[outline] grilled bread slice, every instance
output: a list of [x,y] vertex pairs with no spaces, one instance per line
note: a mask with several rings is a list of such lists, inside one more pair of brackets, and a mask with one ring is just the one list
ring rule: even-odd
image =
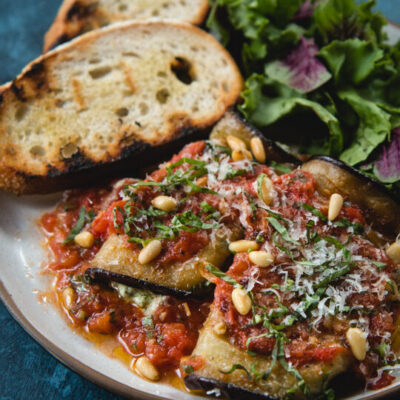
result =
[[242,87],[242,80],[239,70],[231,57],[213,37],[196,27],[185,23],[153,21],[121,23],[88,33],[42,56],[26,67],[20,76],[0,90],[0,188],[19,194],[51,192],[84,183],[94,176],[103,176],[127,165],[131,168],[153,161],[165,153],[168,146],[175,147],[198,131],[210,128],[238,98]]
[[54,47],[71,39],[81,34],[106,25],[119,21],[132,19],[139,20],[146,20],[150,18],[163,19],[174,19],[194,24],[201,24],[206,16],[209,6],[207,0],[106,0],[65,0],[61,6],[54,22],[45,36],[43,52],[47,52]]

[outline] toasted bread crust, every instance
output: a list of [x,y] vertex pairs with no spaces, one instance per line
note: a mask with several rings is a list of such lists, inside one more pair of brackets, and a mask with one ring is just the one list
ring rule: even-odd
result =
[[[0,188],[19,194],[51,192],[80,184],[81,180],[97,174],[99,169],[108,174],[114,173],[131,159],[130,165],[137,164],[139,159],[148,163],[151,154],[159,154],[175,142],[192,138],[195,132],[206,132],[238,98],[242,87],[242,79],[239,71],[232,58],[220,44],[208,34],[198,28],[184,23],[154,21],[150,22],[129,22],[107,27],[101,30],[90,32],[40,57],[28,65],[14,81],[0,88]],[[92,49],[103,50],[99,42],[113,42],[114,38],[130,38],[141,32],[165,40],[163,35],[168,32],[170,43],[176,35],[187,37],[187,49],[192,41],[205,45],[205,51],[216,53],[225,66],[224,78],[228,70],[229,90],[219,82],[217,90],[211,87],[211,79],[217,79],[202,66],[198,66],[198,70],[202,70],[201,83],[195,82],[206,92],[214,91],[213,100],[204,105],[196,112],[169,105],[166,108],[154,101],[160,111],[155,116],[161,118],[154,131],[141,127],[139,123],[125,123],[126,119],[115,117],[115,112],[110,109],[116,120],[109,122],[101,113],[97,116],[108,124],[103,130],[113,137],[100,152],[97,146],[95,152],[92,147],[97,141],[96,132],[92,143],[80,131],[82,127],[91,129],[86,110],[92,108],[91,103],[98,100],[108,108],[108,98],[86,98],[84,90],[90,90],[95,81],[104,91],[110,85],[86,78],[86,87],[80,78],[72,79],[72,85],[67,89],[73,98],[68,100],[72,105],[67,112],[56,104],[57,96],[53,94],[64,89],[60,78],[71,71],[64,66],[81,57],[87,57]],[[38,137],[44,142],[48,143],[55,130],[57,139],[62,133],[61,125],[49,120],[58,118],[67,128],[80,134],[81,141],[76,142],[77,148],[70,154],[64,154],[64,148],[59,146],[46,151],[44,157],[33,157],[21,138],[22,132],[16,120],[19,112],[23,113],[25,107],[35,111],[36,120],[30,115],[26,124],[36,124],[37,118],[44,118],[47,122],[41,128],[46,128]],[[186,85],[178,82],[179,88],[192,101],[198,94],[193,85]],[[140,68],[134,76],[140,84],[142,72]],[[150,126],[154,111],[150,108],[148,120]],[[81,68],[82,62],[77,60],[72,66]]]
[[[43,53],[47,52],[58,45],[66,42],[86,32],[121,20],[134,19],[138,18],[143,20],[143,17],[125,14],[115,15],[111,13],[107,9],[96,6],[97,1],[91,0],[64,0],[51,27],[49,29],[44,38]],[[200,0],[200,4],[194,10],[192,14],[181,21],[196,25],[200,25],[206,17],[209,8],[209,4],[207,0]]]

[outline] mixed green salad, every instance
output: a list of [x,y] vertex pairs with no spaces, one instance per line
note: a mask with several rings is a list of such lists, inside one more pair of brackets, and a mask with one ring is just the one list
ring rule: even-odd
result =
[[210,0],[212,7],[207,27],[228,49],[236,59],[246,80],[239,109],[247,119],[258,127],[269,137],[292,146],[300,154],[321,154],[333,156],[361,170],[384,184],[398,196],[400,195],[400,42],[389,46],[384,28],[387,22],[381,14],[373,10],[376,0],[359,1],[353,0]]

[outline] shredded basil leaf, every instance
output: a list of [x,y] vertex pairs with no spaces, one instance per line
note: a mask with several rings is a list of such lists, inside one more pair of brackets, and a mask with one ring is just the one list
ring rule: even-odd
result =
[[67,237],[62,244],[64,245],[69,243],[74,240],[74,239],[82,230],[86,223],[92,222],[96,215],[96,214],[93,209],[86,213],[86,207],[82,206],[80,210],[79,216],[78,219],[70,231]]
[[221,279],[230,284],[236,288],[242,288],[242,284],[241,286],[236,280],[212,265],[209,264],[204,267],[208,270],[215,276]]
[[226,371],[224,371],[220,370],[221,373],[226,374],[230,374],[234,372],[236,370],[241,370],[245,371],[246,374],[248,379],[252,378],[249,372],[243,365],[239,364],[233,364],[230,370]]

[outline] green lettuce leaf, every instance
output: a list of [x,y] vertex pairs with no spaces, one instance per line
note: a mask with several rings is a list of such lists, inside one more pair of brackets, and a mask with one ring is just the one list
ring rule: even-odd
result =
[[339,97],[344,101],[350,105],[357,114],[359,118],[359,125],[356,131],[354,139],[348,148],[341,154],[340,159],[345,162],[351,165],[355,165],[366,160],[373,150],[374,150],[389,137],[391,130],[391,116],[373,102],[365,99],[359,95],[356,91],[352,90],[338,92]]
[[321,38],[322,42],[326,44],[332,41],[337,40],[343,41],[347,39],[358,38],[368,40],[375,44],[381,43],[385,37],[382,28],[386,23],[385,19],[380,13],[371,11],[376,4],[375,0],[370,0],[359,5],[353,0],[326,0],[320,2],[314,13],[314,27],[316,35]]
[[[291,113],[298,107],[305,108],[313,112],[327,127],[330,135],[327,152],[330,154],[339,154],[343,147],[343,134],[338,120],[335,116],[319,103],[309,100],[301,93],[281,83],[260,75],[255,74],[246,81],[246,87],[242,94],[244,103],[239,107],[248,120],[260,127],[264,127],[273,124],[283,117]],[[269,96],[264,93],[273,93],[275,96]]]
[[329,69],[333,75],[337,85],[343,85],[348,84],[359,85],[369,77],[374,70],[377,62],[382,59],[384,55],[383,50],[375,48],[372,43],[356,39],[351,39],[344,41],[334,41],[320,50],[319,54],[325,62]]

